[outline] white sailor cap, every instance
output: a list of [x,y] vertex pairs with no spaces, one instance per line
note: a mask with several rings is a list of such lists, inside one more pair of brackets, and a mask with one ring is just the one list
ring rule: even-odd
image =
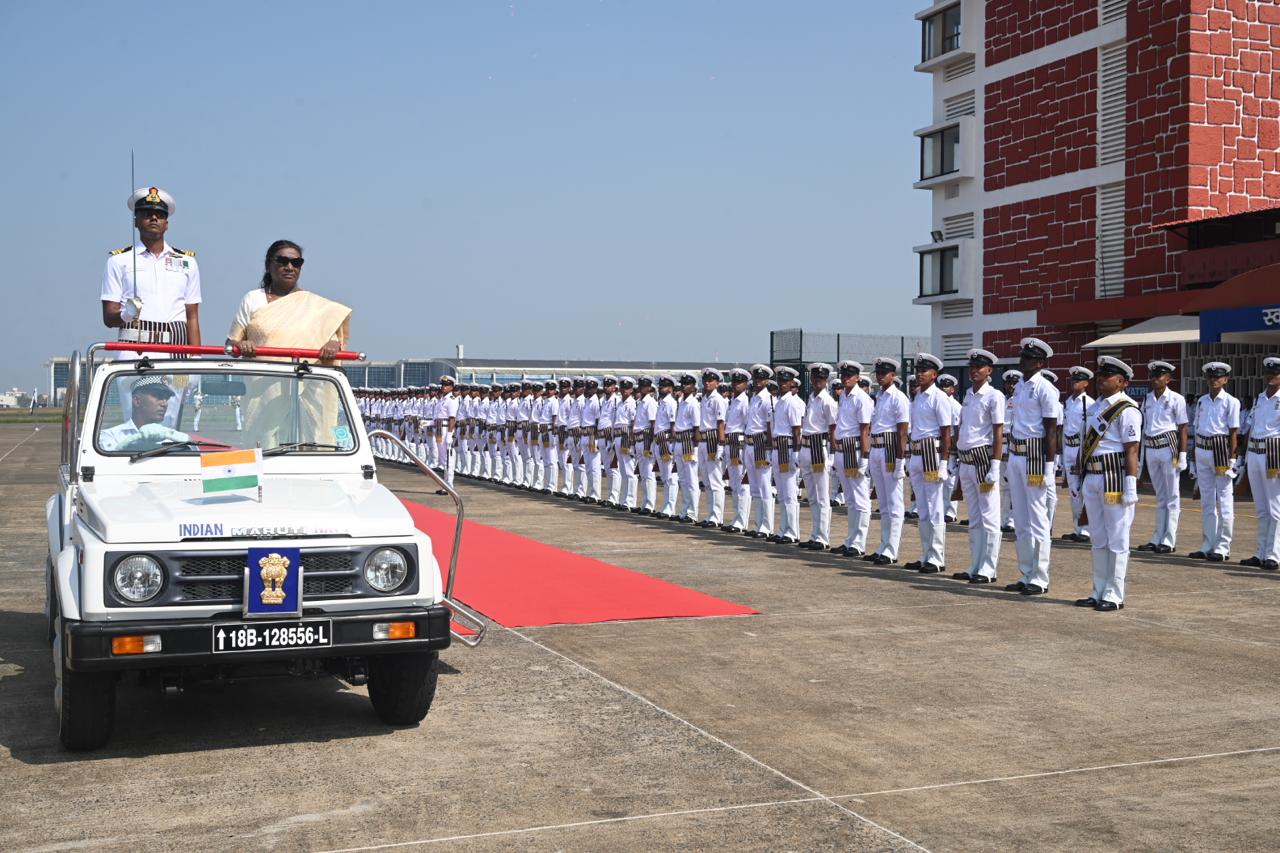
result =
[[941,371],[943,367],[941,359],[929,353],[921,352],[916,354],[915,359],[915,366],[917,371],[921,369],[929,369]]
[[900,368],[900,364],[897,360],[887,357],[877,357],[874,361],[874,368],[877,373],[886,372],[897,372]]
[[841,375],[858,375],[862,373],[864,369],[862,364],[854,360],[846,360],[838,361],[837,368]]
[[829,377],[833,369],[829,364],[822,362],[815,362],[808,365],[807,369],[811,376],[824,379]]
[[743,368],[739,367],[735,367],[729,371],[730,381],[734,383],[741,382],[745,382],[750,380],[751,376],[750,372]]
[[702,370],[702,376],[703,380],[713,379],[720,382],[723,378],[722,372],[717,369],[711,367],[707,367]]
[[783,365],[775,369],[775,376],[779,382],[798,380],[799,375],[798,371],[788,366]]
[[936,381],[937,386],[944,388],[956,386],[956,379],[950,374],[943,373],[945,374],[940,374]]
[[1176,369],[1172,363],[1161,360],[1154,360],[1149,362],[1147,366],[1150,375],[1154,376],[1166,373],[1173,373]]
[[131,393],[144,393],[165,398],[173,397],[174,391],[163,380],[161,376],[149,373],[134,381],[131,387]]
[[595,387],[599,387],[600,383],[599,378],[592,376],[586,376],[584,379],[585,384],[588,388]]
[[997,360],[995,354],[987,350],[979,348],[973,348],[968,351],[967,358],[970,367],[978,367],[993,366]]
[[1071,379],[1076,381],[1089,380],[1094,377],[1094,372],[1083,366],[1076,365],[1070,368],[1068,372]]
[[456,384],[456,380],[451,375],[445,375],[440,377],[439,384],[442,386],[448,385],[451,386]]
[[1203,364],[1202,371],[1205,376],[1212,377],[1220,377],[1229,376],[1232,371],[1231,366],[1224,362],[1214,361]]
[[1002,377],[1002,382],[1004,383],[1021,381],[1024,377],[1021,371],[1017,369],[1011,369],[1004,371]]
[[625,388],[633,388],[636,383],[635,379],[629,376],[622,376],[619,380],[620,387]]
[[1264,358],[1262,363],[1263,371],[1267,373],[1280,373],[1280,357],[1273,357]]
[[688,385],[697,385],[697,378],[692,373],[684,372],[679,375],[678,379],[681,386]]
[[658,378],[658,383],[659,387],[668,386],[674,387],[676,383],[674,377],[669,374],[661,374]]
[[1052,358],[1053,354],[1053,349],[1046,343],[1040,339],[1032,337],[1025,337],[1020,342],[1021,349],[1020,356],[1040,360],[1046,360]]
[[603,375],[603,385],[606,387],[610,385],[614,385],[618,384],[618,378],[610,374]]
[[1102,376],[1120,374],[1131,380],[1133,378],[1134,372],[1131,366],[1119,359],[1111,356],[1102,355],[1098,357],[1097,363],[1098,367],[1097,373]]
[[647,374],[640,374],[638,377],[637,384],[641,387],[653,386],[654,382],[653,377]]
[[758,363],[751,366],[751,374],[754,379],[768,379],[774,377],[774,371],[770,366]]
[[1051,383],[1056,384],[1058,381],[1058,375],[1046,368],[1039,371],[1039,375]]
[[172,196],[164,190],[154,187],[137,188],[130,196],[127,202],[128,209],[135,212],[146,210],[158,210],[171,217],[176,211],[176,204]]

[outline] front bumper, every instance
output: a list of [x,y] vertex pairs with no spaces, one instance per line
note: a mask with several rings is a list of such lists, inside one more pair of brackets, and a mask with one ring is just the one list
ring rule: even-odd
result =
[[[333,638],[331,646],[213,653],[210,630],[222,625],[244,622],[239,614],[227,614],[221,618],[130,622],[64,622],[62,638],[66,668],[75,671],[120,671],[210,665],[221,665],[280,660],[353,657],[444,649],[450,645],[450,611],[444,604],[391,610],[309,616],[302,619],[324,618],[331,621]],[[117,656],[112,653],[112,638],[127,635],[152,635],[161,635],[161,652]],[[412,621],[416,623],[416,638],[403,640],[374,640],[371,635],[374,622]]]

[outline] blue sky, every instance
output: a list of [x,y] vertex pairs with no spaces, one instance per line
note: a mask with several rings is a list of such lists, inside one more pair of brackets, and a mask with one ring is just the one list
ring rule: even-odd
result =
[[376,359],[449,354],[462,342],[469,356],[758,360],[768,356],[768,330],[793,326],[843,332],[928,333],[928,311],[911,305],[918,273],[910,247],[927,239],[929,196],[909,187],[919,163],[912,128],[929,124],[929,79],[912,71],[920,36],[912,4],[847,2],[239,3],[174,4],[15,2],[0,4],[0,91],[7,120],[0,136],[4,285],[14,343],[0,386],[42,384],[46,358],[109,336],[100,321],[99,288],[107,251],[129,243],[129,151],[137,151],[137,184],[166,187],[177,199],[170,242],[197,251],[205,297],[201,315],[206,342],[221,343],[239,298],[259,279],[265,247],[280,236],[303,244],[308,261],[302,285],[353,307],[353,344]]

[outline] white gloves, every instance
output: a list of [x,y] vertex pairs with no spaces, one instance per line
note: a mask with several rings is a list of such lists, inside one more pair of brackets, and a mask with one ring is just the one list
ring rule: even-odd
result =
[[1175,461],[1175,472],[1181,472],[1187,470],[1188,467],[1187,462],[1187,457],[1185,452],[1179,452]]
[[1126,506],[1133,506],[1138,503],[1137,480],[1136,476],[1126,475],[1123,480],[1122,503]]
[[146,440],[159,442],[168,441],[188,441],[191,437],[187,434],[157,423],[143,425],[139,430],[141,437]]
[[1226,474],[1230,479],[1236,479],[1239,474],[1238,460],[1233,458],[1230,462],[1227,469]]
[[904,479],[907,475],[907,465],[905,459],[900,458],[896,462],[893,475],[895,479]]
[[140,313],[143,301],[139,296],[133,296],[121,303],[121,310],[120,314],[121,318],[124,322],[130,322],[138,317]]
[[1045,462],[1044,481],[1045,488],[1050,488],[1054,487],[1055,481],[1055,462],[1051,460]]
[[991,459],[989,470],[985,479],[985,483],[995,484],[999,482],[1001,474],[1001,459]]

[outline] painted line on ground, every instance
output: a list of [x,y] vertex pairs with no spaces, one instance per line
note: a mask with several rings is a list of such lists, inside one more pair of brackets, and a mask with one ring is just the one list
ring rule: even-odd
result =
[[29,435],[1,456],[0,457],[0,462],[3,462],[11,454],[36,435],[38,431],[37,429],[33,429]]
[[1213,753],[1209,753],[1067,769],[989,778],[951,782],[833,796],[832,799],[854,799],[875,796],[917,792],[1051,777],[1129,768],[1152,766],[1201,760],[1280,752],[1280,746],[1274,746]]

